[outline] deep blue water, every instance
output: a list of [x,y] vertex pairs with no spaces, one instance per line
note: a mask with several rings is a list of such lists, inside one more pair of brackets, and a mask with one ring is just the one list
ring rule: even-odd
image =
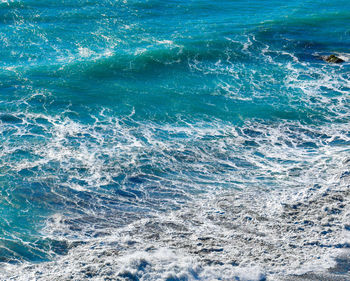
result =
[[[260,280],[309,272],[345,277],[349,262],[335,250],[348,248],[348,187],[350,139],[350,2],[345,0],[245,1],[159,1],[17,0],[2,0],[0,5],[0,258],[4,279],[27,280],[50,280],[50,274],[61,280],[112,276],[127,280],[234,280]],[[208,263],[205,254],[221,250],[195,251],[197,235],[209,236],[210,225],[224,225],[223,221],[236,221],[236,227],[225,228],[225,241],[221,240],[222,255],[216,254],[217,263]],[[95,256],[97,243],[101,251],[119,250],[109,273],[101,270],[88,276],[85,266],[98,263],[89,259]],[[202,229],[184,219],[180,221],[181,231],[169,224],[164,228],[151,224],[156,220],[161,225],[188,212],[202,220]],[[163,255],[143,256],[141,265],[132,270],[136,252],[156,252],[165,248],[170,251]],[[166,264],[173,251],[180,251],[179,271]],[[346,62],[340,64],[327,64],[321,57],[336,53]],[[225,197],[229,206],[239,206],[239,211],[228,211],[217,202]],[[269,242],[272,248],[258,252],[260,238]],[[253,234],[240,242],[233,236],[240,232]],[[286,215],[288,203],[298,210],[298,215]],[[61,262],[73,263],[79,260],[81,264],[63,269]],[[250,217],[265,212],[265,220]],[[130,231],[127,242],[123,231],[129,227]],[[165,238],[172,233],[173,245]],[[209,215],[212,211],[225,217]],[[341,259],[341,269],[334,264]],[[311,266],[316,259],[323,262]],[[272,231],[277,224],[281,229]]]

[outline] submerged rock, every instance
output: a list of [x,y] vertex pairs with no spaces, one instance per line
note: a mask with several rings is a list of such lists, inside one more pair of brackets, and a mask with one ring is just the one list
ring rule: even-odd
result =
[[332,55],[324,57],[324,59],[326,62],[333,63],[341,63],[345,62],[344,60],[340,58],[333,54]]

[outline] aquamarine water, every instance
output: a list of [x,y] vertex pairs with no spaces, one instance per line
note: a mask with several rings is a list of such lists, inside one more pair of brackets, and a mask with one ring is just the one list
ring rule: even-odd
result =
[[[0,280],[114,280],[305,280],[347,280],[350,266],[347,250],[350,246],[349,206],[350,144],[350,2],[345,0],[240,1],[80,0],[57,1],[47,0],[0,0],[0,254]],[[334,54],[346,61],[341,64],[327,64],[321,57]]]

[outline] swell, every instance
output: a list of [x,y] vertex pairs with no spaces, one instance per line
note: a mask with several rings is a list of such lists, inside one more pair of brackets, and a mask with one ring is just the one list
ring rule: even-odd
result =
[[[142,72],[153,67],[162,66],[171,67],[172,64],[176,65],[178,64],[187,65],[188,60],[198,59],[211,61],[221,59],[225,59],[229,56],[242,62],[250,59],[245,53],[241,52],[242,44],[230,42],[225,39],[209,38],[206,40],[191,40],[190,42],[180,41],[162,41],[151,43],[148,45],[131,48],[119,48],[110,53],[106,57],[102,54],[92,55],[90,58],[78,57],[71,62],[61,64],[57,62],[51,65],[45,65],[45,61],[41,66],[37,67],[33,65],[30,70],[34,72],[47,72],[52,73],[54,71],[60,72],[57,68],[64,66],[64,71],[69,71],[74,73],[74,68],[78,69],[82,72],[100,73],[106,70]],[[108,71],[104,74],[108,76],[112,72]]]
[[[238,122],[240,118],[247,118],[301,120],[308,123],[333,122],[344,117],[342,113],[348,106],[348,100],[342,95],[348,86],[346,75],[347,63],[335,73],[335,66],[328,66],[313,54],[311,61],[305,59],[305,52],[316,52],[320,49],[315,48],[311,51],[309,46],[289,41],[285,39],[276,46],[271,39],[267,40],[272,31],[263,31],[245,37],[245,41],[234,41],[229,38],[183,41],[162,41],[141,50],[115,50],[114,53],[92,55],[86,58],[78,55],[73,61],[49,64],[44,63],[2,71],[3,88],[14,95],[1,95],[6,99],[17,99],[22,95],[29,95],[26,99],[34,108],[42,105],[42,99],[32,98],[32,88],[41,89],[54,95],[45,95],[47,108],[64,107],[69,105],[95,107],[96,105],[111,108],[118,105],[121,111],[125,113],[125,106],[136,109],[135,119],[146,120],[151,117],[173,123],[180,115],[195,119],[215,117],[224,120]],[[10,88],[12,79],[16,79],[18,84],[27,87],[30,80],[28,91],[23,90],[13,92]],[[291,44],[298,45],[291,48]],[[281,44],[286,44],[282,49]]]

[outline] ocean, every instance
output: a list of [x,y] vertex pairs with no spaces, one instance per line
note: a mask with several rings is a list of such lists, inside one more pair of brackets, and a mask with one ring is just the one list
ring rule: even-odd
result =
[[[350,280],[350,1],[301,0],[287,1],[265,0],[162,0],[0,0],[0,280],[241,280]],[[323,58],[333,53],[344,63],[328,63]]]

